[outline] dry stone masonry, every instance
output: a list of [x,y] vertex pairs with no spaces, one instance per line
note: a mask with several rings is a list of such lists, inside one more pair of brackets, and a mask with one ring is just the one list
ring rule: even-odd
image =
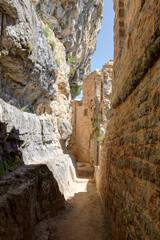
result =
[[105,135],[105,128],[107,120],[107,113],[110,106],[110,98],[112,83],[112,73],[113,61],[110,61],[104,65],[102,69],[96,70],[85,78],[83,81],[83,96],[82,100],[76,100],[72,101],[72,119],[73,133],[68,149],[73,156],[75,156],[76,160],[80,162],[87,162],[93,165],[98,165],[98,162],[100,151],[101,142],[103,142]]
[[145,239],[156,240],[160,239],[160,57],[160,5],[159,1],[144,1],[114,0],[115,18],[115,24],[114,28],[115,36],[115,47],[113,73],[113,88],[111,98],[111,107],[107,124],[106,135],[100,159],[100,169],[98,175],[98,186],[99,190],[106,214],[111,221],[112,229],[116,239],[123,239],[134,240]]

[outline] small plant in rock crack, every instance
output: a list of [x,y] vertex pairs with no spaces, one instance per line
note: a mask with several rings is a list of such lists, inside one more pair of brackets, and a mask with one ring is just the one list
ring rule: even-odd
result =
[[19,110],[23,112],[24,111],[25,111],[28,106],[29,105],[23,106],[23,107],[19,105],[18,108]]
[[74,72],[72,65],[70,68],[70,74],[72,75]]
[[29,51],[33,51],[33,46],[28,40],[27,44],[27,48]]
[[38,3],[40,1],[38,0],[32,0],[32,3]]
[[56,20],[51,18],[45,18],[45,20],[44,20],[48,25],[50,29],[53,29],[56,24]]
[[1,50],[0,54],[1,52],[1,56],[7,56],[9,54],[8,50],[4,49],[2,50]]
[[58,67],[60,66],[60,59],[58,58],[56,58],[56,62]]
[[75,63],[73,56],[71,53],[68,53],[66,56],[66,61],[70,63],[70,65],[74,65]]
[[60,121],[58,117],[57,119],[57,127],[59,127],[59,126]]
[[103,142],[105,138],[105,134],[103,134],[103,135],[97,138],[98,143],[99,142]]
[[49,43],[51,46],[53,50],[56,46],[56,44],[54,40],[49,40]]
[[49,26],[48,25],[44,25],[46,26],[43,26],[43,30],[47,39],[49,38],[50,34],[49,30],[50,30]]
[[62,93],[62,90],[60,89],[58,89],[58,93]]

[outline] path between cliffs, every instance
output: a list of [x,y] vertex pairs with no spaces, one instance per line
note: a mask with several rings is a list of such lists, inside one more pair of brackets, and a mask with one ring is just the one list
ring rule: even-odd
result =
[[80,183],[73,183],[73,191],[77,192],[75,193],[74,197],[67,201],[67,207],[65,211],[55,218],[42,223],[37,227],[35,236],[34,240],[113,240],[110,232],[109,225],[105,220],[99,196],[96,190],[95,183],[91,180],[84,180],[82,178]]

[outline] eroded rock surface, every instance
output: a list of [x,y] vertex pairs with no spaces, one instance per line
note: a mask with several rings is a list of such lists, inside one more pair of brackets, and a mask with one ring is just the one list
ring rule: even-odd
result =
[[65,209],[65,203],[63,195],[60,193],[58,185],[52,174],[45,165],[39,165],[35,166],[24,166],[15,171],[15,172],[5,176],[0,180],[0,239],[10,239],[15,240],[20,239],[31,240],[33,236],[35,225],[46,218],[52,218],[56,216],[59,211]]
[[0,63],[0,97],[16,106],[26,106],[30,107],[30,112],[34,102],[34,104],[38,104],[40,102],[53,99],[57,89],[56,81],[57,73],[57,64],[53,52],[50,47],[43,31],[41,25],[33,8],[31,0],[26,0],[25,3],[20,1],[12,1],[12,2],[5,0],[2,5],[0,2],[1,9],[0,13],[1,37],[0,44],[1,42]]
[[67,54],[72,54],[75,62],[72,75],[70,78],[70,82],[73,84],[81,84],[84,77],[90,73],[91,67],[91,62],[92,56],[96,48],[97,39],[97,35],[101,28],[103,13],[103,8],[104,0],[81,0],[69,1],[63,0],[55,1],[48,0],[44,1],[38,1],[36,4],[36,8],[40,15],[49,19],[53,19],[54,23],[52,27],[54,31],[57,38],[64,44]]
[[[26,165],[33,164],[46,164],[53,173],[59,185],[60,191],[64,194],[66,198],[70,196],[70,186],[72,182],[76,180],[75,165],[75,159],[69,154],[67,149],[64,155],[65,145],[64,143],[62,149],[61,140],[65,141],[70,136],[71,132],[71,125],[68,121],[69,130],[65,128],[65,132],[59,133],[57,119],[53,123],[53,119],[50,119],[44,116],[40,117],[34,114],[23,112],[12,106],[6,103],[2,100],[0,100],[0,118],[1,128],[3,125],[3,134],[4,135],[0,134],[0,159],[2,164],[0,165],[1,169],[1,175],[3,175],[6,171],[11,170],[16,165],[20,165],[22,160]],[[17,156],[18,158],[18,163],[17,160]]]

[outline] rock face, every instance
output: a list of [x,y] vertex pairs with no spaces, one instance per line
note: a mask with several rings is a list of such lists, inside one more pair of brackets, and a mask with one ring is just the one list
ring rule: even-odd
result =
[[63,0],[55,1],[48,0],[44,1],[37,1],[36,6],[37,11],[41,14],[42,18],[45,16],[55,22],[52,27],[54,31],[57,38],[64,44],[66,51],[67,55],[71,54],[73,57],[75,62],[73,68],[72,76],[70,77],[70,81],[72,85],[76,84],[80,85],[84,77],[90,73],[91,67],[91,62],[92,56],[96,48],[96,41],[97,35],[101,28],[102,19],[103,15],[103,8],[104,0],[80,0],[69,1]]
[[0,153],[1,153],[0,157],[1,165],[0,164],[1,175],[3,175],[7,172],[12,170],[22,164],[22,160],[26,165],[33,164],[46,164],[53,173],[55,178],[58,182],[61,193],[67,198],[70,194],[70,186],[72,182],[76,180],[75,165],[75,160],[66,150],[65,154],[63,153],[65,149],[64,143],[62,149],[61,141],[66,141],[71,134],[71,126],[70,122],[60,120],[60,125],[68,127],[63,129],[59,134],[58,129],[58,125],[56,117],[54,123],[52,118],[50,119],[44,116],[40,118],[34,114],[23,112],[12,106],[6,103],[2,100],[0,100],[0,125],[2,132],[0,135]]
[[15,240],[20,239],[31,240],[34,234],[34,229],[37,223],[47,218],[52,218],[56,216],[59,211],[65,208],[65,203],[64,198],[61,194],[59,190],[58,185],[52,174],[45,165],[39,165],[35,166],[24,166],[7,176],[4,176],[0,181],[0,239],[10,239]]
[[157,240],[160,239],[160,193],[160,117],[160,53],[160,6],[159,1],[122,1],[114,0],[115,18],[115,48],[113,72],[113,89],[111,97],[111,110],[109,110],[105,139],[99,164],[99,190],[106,214],[111,221],[114,238],[119,240],[130,239],[138,240],[143,239]]
[[107,113],[110,107],[110,97],[112,85],[112,71],[113,61],[110,61],[104,65],[102,69],[96,70],[85,78],[83,81],[83,100],[74,100],[72,103],[72,120],[73,134],[68,148],[70,152],[78,161],[83,162],[87,162],[93,165],[98,165],[101,146],[105,136],[105,128],[107,120]]
[[[75,159],[66,151],[66,146],[72,132],[71,119],[71,110],[70,106],[71,96],[69,80],[77,78],[77,82],[87,73],[90,66],[91,57],[96,47],[96,38],[101,26],[103,5],[103,1],[35,1],[25,0],[25,2],[21,1],[0,0],[0,126],[1,130],[0,137],[0,175],[4,175],[7,171],[12,171],[23,163],[28,164],[47,164],[54,174],[59,185],[61,192],[68,198],[71,181],[76,180],[75,167]],[[86,47],[90,41],[90,48]],[[82,69],[85,64],[83,73]]]
[[[71,106],[70,108],[71,97],[70,84],[79,85],[84,76],[89,73],[92,55],[96,47],[96,38],[101,26],[103,5],[103,0],[85,1],[54,1],[47,0],[43,1],[35,0],[0,0],[0,179],[0,188],[1,192],[0,201],[0,238],[7,239],[20,239],[31,240],[35,225],[45,218],[54,217],[60,208],[64,206],[62,194],[66,200],[73,195],[71,188],[73,182],[77,180],[75,170],[76,166],[74,157],[70,155],[66,148],[69,139],[72,133],[71,118]],[[28,165],[35,164],[39,166],[32,167],[23,165]],[[44,164],[48,166],[40,166],[37,164]]]
[[11,101],[13,105],[20,106],[26,106],[33,107],[33,103],[36,104],[40,102],[53,99],[57,89],[56,81],[57,73],[57,66],[53,52],[48,44],[47,40],[43,31],[40,23],[34,11],[30,0],[26,0],[25,4],[18,1],[11,1],[6,0],[0,2],[1,10],[0,15],[1,35],[0,74],[0,96],[7,102]]

